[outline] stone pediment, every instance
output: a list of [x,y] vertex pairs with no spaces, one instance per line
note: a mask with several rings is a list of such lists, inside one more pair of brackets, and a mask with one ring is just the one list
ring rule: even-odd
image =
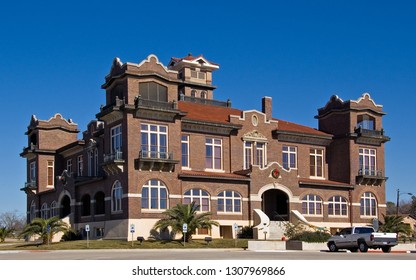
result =
[[251,131],[243,135],[242,139],[248,141],[267,141],[267,137],[256,130]]

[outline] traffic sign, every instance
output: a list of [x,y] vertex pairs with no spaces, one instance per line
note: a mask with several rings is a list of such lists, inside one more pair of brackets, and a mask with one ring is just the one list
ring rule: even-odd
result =
[[85,225],[85,231],[88,232],[90,231],[90,227],[87,223],[87,225]]
[[183,233],[187,233],[188,229],[188,226],[185,222],[183,225]]
[[136,225],[132,224],[130,226],[130,232],[133,233],[135,232],[135,226]]

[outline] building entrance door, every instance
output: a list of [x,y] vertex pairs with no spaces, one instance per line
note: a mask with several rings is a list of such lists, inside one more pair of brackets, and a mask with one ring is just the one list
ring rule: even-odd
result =
[[267,191],[263,193],[262,198],[262,211],[268,216],[271,221],[289,221],[289,200],[288,196],[285,192],[276,189],[272,189]]
[[60,218],[63,218],[67,216],[71,213],[70,199],[69,196],[66,195],[62,198],[61,203],[60,214]]

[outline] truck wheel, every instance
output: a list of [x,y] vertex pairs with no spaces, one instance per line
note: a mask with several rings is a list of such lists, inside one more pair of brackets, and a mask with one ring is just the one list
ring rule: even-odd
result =
[[338,250],[338,249],[334,242],[330,242],[328,245],[328,249],[329,247],[330,252],[337,252]]
[[385,253],[390,253],[391,251],[391,247],[389,246],[385,246],[387,247],[382,247],[382,251]]
[[363,252],[364,253],[368,251],[368,245],[364,242],[360,242],[359,244],[359,248],[360,252]]

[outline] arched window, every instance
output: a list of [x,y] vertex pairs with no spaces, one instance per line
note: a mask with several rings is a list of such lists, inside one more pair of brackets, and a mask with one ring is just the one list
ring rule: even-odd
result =
[[82,204],[81,209],[81,215],[84,216],[90,216],[91,212],[91,199],[89,194],[85,194],[82,198],[81,200]]
[[42,219],[48,219],[49,217],[49,211],[47,203],[43,203],[41,207],[41,210],[40,215]]
[[53,201],[51,204],[50,209],[50,213],[51,217],[59,216],[59,213],[56,201]]
[[186,191],[184,194],[184,204],[190,204],[191,202],[195,202],[195,206],[197,206],[197,210],[206,212],[209,211],[210,207],[210,198],[209,194],[205,190],[197,189],[193,189]]
[[309,215],[322,215],[322,200],[319,196],[315,195],[306,195],[302,200],[302,214]]
[[97,192],[94,197],[95,204],[94,207],[94,214],[96,215],[100,215],[105,214],[105,195],[104,193],[100,191],[101,192]]
[[196,90],[192,90],[191,93],[191,97],[196,97],[196,92],[197,94]]
[[347,201],[344,197],[340,196],[334,196],[329,199],[328,210],[328,215],[337,216],[348,216],[348,205]]
[[207,98],[207,94],[206,91],[201,91],[200,96],[201,99],[206,99]]
[[362,216],[373,217],[377,217],[377,202],[375,197],[373,193],[369,192],[365,192],[361,197],[360,204],[360,215]]
[[30,221],[31,221],[36,218],[36,205],[35,201],[32,201],[31,203],[29,215],[30,215]]
[[368,115],[360,115],[358,116],[357,117],[357,127],[364,129],[370,130],[374,130],[375,128],[375,118]]
[[122,211],[122,193],[123,195],[122,187],[121,183],[118,181],[116,181],[113,186],[112,188],[111,197],[112,212],[117,212]]
[[240,194],[238,192],[227,190],[228,191],[224,191],[219,194],[218,195],[218,206],[217,208],[218,212],[241,213],[242,211],[241,206],[242,198]]
[[142,190],[142,194],[141,207],[142,209],[157,210],[163,210],[168,208],[168,194],[167,189],[163,182],[155,179],[147,181],[145,185],[143,185]]

